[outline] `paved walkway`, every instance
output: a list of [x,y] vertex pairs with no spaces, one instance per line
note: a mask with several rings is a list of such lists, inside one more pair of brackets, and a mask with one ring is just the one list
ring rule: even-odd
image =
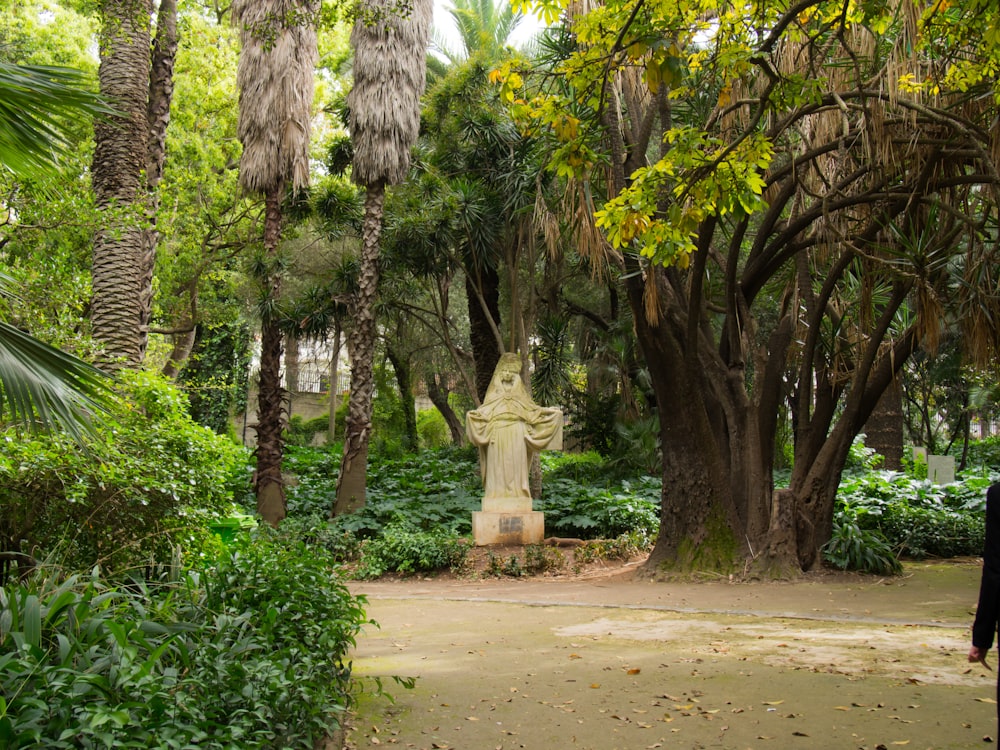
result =
[[[978,585],[977,564],[909,565],[906,577],[878,580],[820,578],[792,583],[746,584],[666,584],[635,580],[626,573],[592,578],[477,581],[418,580],[356,584],[351,587],[369,598],[368,614],[382,626],[360,636],[353,663],[358,677],[381,678],[397,702],[367,699],[360,704],[348,745],[359,749],[384,744],[411,748],[476,750],[522,748],[529,750],[675,748],[963,748],[980,747],[996,733],[993,675],[966,663],[968,630]],[[408,691],[391,683],[390,675],[417,676],[417,687]]]

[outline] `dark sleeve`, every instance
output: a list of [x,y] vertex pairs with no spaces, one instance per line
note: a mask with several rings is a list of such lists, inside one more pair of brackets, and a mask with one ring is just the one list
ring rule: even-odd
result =
[[990,487],[987,493],[985,542],[983,556],[983,569],[978,604],[973,627],[972,642],[974,646],[987,649],[992,647],[997,629],[997,623],[1000,616],[1000,483]]

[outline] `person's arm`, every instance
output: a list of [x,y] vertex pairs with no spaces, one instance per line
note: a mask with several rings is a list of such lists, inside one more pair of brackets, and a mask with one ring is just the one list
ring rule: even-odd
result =
[[982,574],[978,604],[972,630],[972,646],[968,657],[970,662],[979,662],[987,666],[985,661],[986,655],[993,644],[1000,615],[1000,483],[990,487],[987,493],[986,524]]

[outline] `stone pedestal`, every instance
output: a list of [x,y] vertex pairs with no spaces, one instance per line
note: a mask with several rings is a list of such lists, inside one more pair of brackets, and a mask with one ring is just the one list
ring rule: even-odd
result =
[[476,511],[472,513],[472,529],[476,546],[541,544],[544,539],[544,513],[539,511],[529,511]]

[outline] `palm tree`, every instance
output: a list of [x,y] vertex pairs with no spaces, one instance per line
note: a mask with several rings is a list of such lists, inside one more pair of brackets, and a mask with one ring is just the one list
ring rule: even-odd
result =
[[281,475],[283,448],[282,427],[285,395],[279,381],[282,349],[282,333],[277,305],[282,281],[279,266],[274,262],[281,234],[282,212],[281,202],[287,185],[298,191],[308,183],[308,151],[314,67],[318,58],[315,19],[319,6],[318,0],[239,0],[233,4],[233,19],[240,29],[242,46],[237,73],[240,101],[238,135],[244,148],[240,164],[240,181],[245,190],[265,196],[263,240],[264,257],[258,267],[264,293],[261,308],[261,352],[257,436],[257,463],[255,487],[258,513],[274,526],[286,515],[286,501]]
[[103,218],[94,238],[92,275],[93,297],[91,316],[94,337],[104,345],[105,368],[112,371],[122,366],[136,367],[141,363],[144,351],[144,337],[141,330],[142,308],[142,219],[145,212],[143,175],[146,165],[147,129],[147,110],[151,53],[150,19],[152,0],[102,0],[99,4],[102,26],[100,43],[101,57],[99,76],[101,93],[116,102],[121,111],[112,118],[95,123],[95,149],[92,167],[92,183],[97,206]]
[[465,61],[475,52],[492,61],[499,61],[505,56],[510,37],[525,17],[507,0],[453,0],[452,7],[447,10],[454,20],[458,31],[461,44],[461,49],[453,49],[439,33],[434,34],[434,48],[446,57],[450,64],[454,65]]
[[[90,415],[103,408],[110,394],[107,377],[85,362],[41,342],[13,326],[0,322],[0,418],[36,428],[62,428],[79,438],[81,429],[89,425]],[[112,112],[100,98],[86,90],[83,73],[68,68],[41,66],[24,66],[0,63],[0,165],[17,175],[28,177],[56,168],[58,155],[66,152],[68,143],[63,125],[64,117],[104,116]],[[0,274],[0,294],[8,294],[14,283],[10,277]]]
[[425,87],[425,61],[432,15],[432,0],[414,0],[411,10],[395,0],[365,0],[361,5],[352,33],[354,84],[347,101],[350,112],[349,124],[354,150],[352,179],[366,189],[359,282],[354,308],[354,325],[350,333],[351,385],[344,449],[333,514],[345,514],[365,505],[367,457],[371,425],[373,385],[372,371],[375,341],[374,303],[379,277],[379,245],[386,185],[399,184],[408,174],[411,148],[418,136],[421,98]]

